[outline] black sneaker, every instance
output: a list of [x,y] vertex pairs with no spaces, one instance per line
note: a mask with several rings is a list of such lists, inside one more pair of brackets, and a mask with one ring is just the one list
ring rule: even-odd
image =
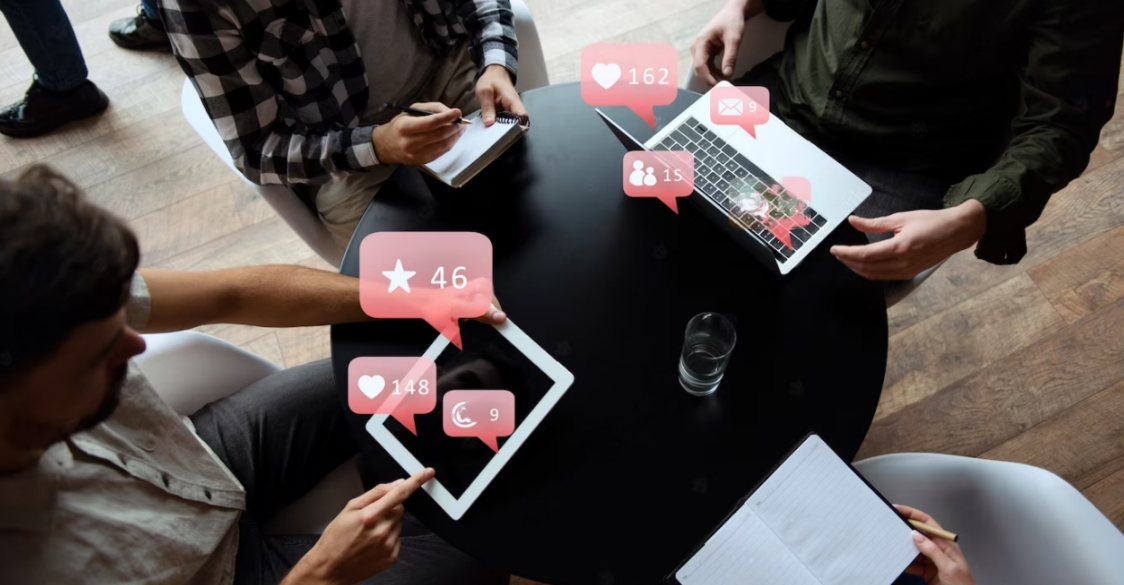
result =
[[119,19],[111,23],[109,30],[109,36],[117,45],[125,49],[138,50],[165,48],[170,48],[168,36],[160,22],[147,17],[142,6],[138,6],[138,13],[137,17]]
[[27,91],[23,100],[0,109],[0,134],[18,138],[36,137],[52,131],[68,123],[100,114],[107,108],[109,101],[106,95],[88,79],[74,89],[63,92],[57,92],[45,89],[35,80]]

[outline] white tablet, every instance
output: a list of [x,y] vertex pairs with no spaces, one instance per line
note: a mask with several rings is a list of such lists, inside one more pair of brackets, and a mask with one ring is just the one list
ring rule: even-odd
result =
[[[427,467],[434,467],[437,473],[423,488],[453,520],[459,520],[488,486],[572,384],[574,376],[509,319],[497,327],[473,321],[462,321],[462,338],[465,351],[461,352],[440,334],[423,356],[436,362],[438,369],[438,404],[431,413],[416,416],[417,437],[389,415],[373,415],[366,425],[367,430],[407,473],[413,474]],[[456,438],[446,436],[443,430],[443,396],[447,391],[472,389],[509,390],[516,396],[516,428],[508,438],[499,438],[499,451],[495,452],[476,437]]]

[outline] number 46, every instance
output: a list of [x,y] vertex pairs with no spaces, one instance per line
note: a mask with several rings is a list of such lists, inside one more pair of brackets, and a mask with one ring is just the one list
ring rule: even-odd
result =
[[[462,289],[466,287],[467,283],[467,279],[462,272],[466,269],[464,266],[458,266],[452,272],[452,286],[457,289]],[[443,289],[446,284],[444,269],[445,269],[443,266],[438,268],[430,282],[436,285]]]

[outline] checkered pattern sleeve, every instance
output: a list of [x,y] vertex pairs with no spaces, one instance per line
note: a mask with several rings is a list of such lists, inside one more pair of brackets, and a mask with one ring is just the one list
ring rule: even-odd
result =
[[472,40],[470,54],[481,72],[489,65],[499,64],[508,69],[514,82],[517,74],[518,46],[514,26],[514,14],[509,0],[477,0],[464,3],[471,11],[464,9],[463,19],[467,30],[471,35]]
[[[251,181],[260,185],[321,184],[349,172],[368,170],[378,164],[371,137],[374,126],[349,127],[339,121],[309,124],[318,120],[339,120],[342,108],[340,103],[306,104],[288,104],[262,72],[276,69],[260,61],[269,55],[259,55],[246,46],[242,28],[261,25],[250,3],[216,3],[203,0],[160,0],[161,12],[176,58],[196,89],[208,113],[231,155],[235,166]],[[283,42],[290,31],[282,30],[277,32]],[[315,77],[304,77],[303,82],[311,85]],[[300,118],[293,114],[293,107],[300,107]],[[316,69],[310,66],[304,74],[312,75]]]

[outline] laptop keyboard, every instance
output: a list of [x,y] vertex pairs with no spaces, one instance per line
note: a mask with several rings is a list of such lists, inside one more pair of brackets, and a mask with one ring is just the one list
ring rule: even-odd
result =
[[695,159],[695,190],[712,200],[725,210],[731,221],[752,234],[773,251],[776,258],[782,263],[790,258],[826,224],[826,220],[807,203],[792,195],[788,191],[695,118],[691,117],[652,149],[657,150],[691,152]]

